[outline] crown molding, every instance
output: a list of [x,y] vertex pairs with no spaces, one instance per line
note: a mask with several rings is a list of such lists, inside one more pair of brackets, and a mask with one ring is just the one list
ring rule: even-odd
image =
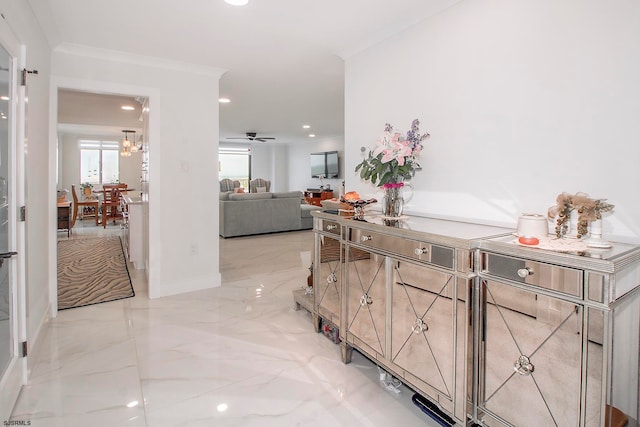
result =
[[54,54],[59,53],[84,57],[128,64],[138,65],[203,75],[219,78],[227,71],[226,69],[190,63],[171,60],[163,58],[139,55],[121,51],[99,48],[84,45],[68,43],[62,43],[53,50]]

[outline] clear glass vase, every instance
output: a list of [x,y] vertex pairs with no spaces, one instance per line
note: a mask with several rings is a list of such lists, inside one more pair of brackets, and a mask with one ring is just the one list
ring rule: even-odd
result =
[[402,216],[404,207],[403,187],[403,183],[390,183],[383,186],[382,215],[387,218],[398,218]]

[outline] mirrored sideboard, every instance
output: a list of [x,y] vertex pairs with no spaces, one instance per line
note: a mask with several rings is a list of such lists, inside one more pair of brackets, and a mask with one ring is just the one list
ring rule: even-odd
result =
[[349,363],[354,348],[424,397],[460,425],[509,426],[571,425],[582,426],[613,425],[622,418],[632,425],[638,420],[640,296],[640,247],[616,244],[609,250],[561,253],[520,246],[510,229],[438,219],[416,217],[390,222],[374,215],[361,221],[317,211],[314,215],[315,246],[314,265],[314,324],[330,323],[339,327],[342,361]]

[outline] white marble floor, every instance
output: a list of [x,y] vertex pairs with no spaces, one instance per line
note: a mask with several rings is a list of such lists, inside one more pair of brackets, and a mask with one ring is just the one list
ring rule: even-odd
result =
[[[220,240],[222,286],[214,289],[152,300],[148,298],[143,274],[131,269],[136,296],[128,299],[63,311],[48,324],[34,362],[29,382],[23,389],[14,410],[12,420],[28,420],[32,426],[323,426],[438,426],[411,403],[412,392],[403,386],[397,394],[380,384],[378,368],[356,351],[350,365],[341,363],[339,346],[313,331],[310,315],[304,310],[293,311],[292,291],[305,285],[311,255],[312,231],[301,231]],[[101,227],[82,226],[85,221],[75,228],[74,238],[105,232]],[[105,233],[118,232],[110,225]]]

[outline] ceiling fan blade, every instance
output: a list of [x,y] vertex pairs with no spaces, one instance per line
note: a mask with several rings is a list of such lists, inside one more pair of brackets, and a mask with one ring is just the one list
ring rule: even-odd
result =
[[237,139],[250,140],[250,138],[244,137],[228,137],[225,139]]

